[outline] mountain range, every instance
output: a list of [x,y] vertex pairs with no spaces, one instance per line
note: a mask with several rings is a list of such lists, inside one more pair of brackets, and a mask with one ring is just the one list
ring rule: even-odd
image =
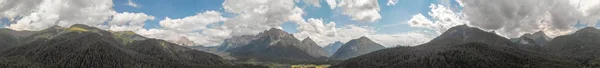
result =
[[[30,68],[51,67],[64,68],[62,67],[73,68],[141,68],[178,68],[201,67],[224,67],[237,66],[228,61],[227,61],[216,55],[209,53],[195,50],[162,40],[145,38],[132,32],[125,31],[121,32],[105,31],[97,28],[79,24],[77,24],[67,28],[55,26],[41,31],[16,31],[8,29],[2,29],[2,42],[16,42],[18,43],[2,44],[3,47],[0,51],[0,67],[17,68],[25,67]],[[11,38],[7,40],[4,38]]]
[[600,30],[592,27],[586,27],[571,34],[551,38],[541,31],[530,34],[525,34],[521,37],[509,39],[487,31],[465,25],[461,25],[453,27],[427,43],[416,46],[402,46],[387,48],[380,44],[376,43],[367,37],[362,37],[343,43],[339,41],[322,47],[318,45],[309,37],[300,40],[287,32],[280,29],[273,28],[254,35],[235,36],[226,40],[219,46],[188,46],[196,44],[184,37],[174,41],[168,41],[144,37],[131,31],[107,31],[81,24],[77,24],[67,28],[55,26],[39,31],[18,31],[4,28],[0,29],[0,67],[18,68],[29,67],[37,68],[41,67],[76,68],[141,68],[217,68],[264,67],[256,64],[268,63],[295,64],[333,64],[331,68],[385,68],[389,67],[412,68],[527,68],[596,68],[600,66]]
[[[305,39],[304,42],[297,39],[292,35],[282,30],[273,28],[260,33],[255,36],[249,36],[255,38],[250,38],[251,41],[244,45],[239,45],[225,46],[228,48],[224,51],[231,53],[229,54],[239,60],[248,61],[255,60],[259,61],[272,62],[296,62],[313,61],[323,59],[327,56],[326,52],[309,38]],[[246,41],[242,41],[241,44],[245,44]],[[241,42],[233,42],[232,44],[240,43]],[[229,43],[223,43],[226,44],[231,44]]]
[[521,48],[522,44],[513,43],[509,40],[493,33],[484,31],[477,28],[469,27],[465,25],[459,25],[451,28],[439,36],[427,43],[421,45],[409,47],[404,46],[380,50],[346,60],[342,62],[332,66],[332,68],[346,68],[350,67],[363,68],[367,67],[372,68],[394,67],[407,68],[486,68],[576,68],[584,66],[584,65],[560,56],[550,55],[542,52],[534,51],[525,48]]

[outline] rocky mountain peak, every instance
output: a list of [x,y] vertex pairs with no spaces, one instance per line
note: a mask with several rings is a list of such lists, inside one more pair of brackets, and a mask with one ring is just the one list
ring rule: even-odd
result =
[[534,33],[533,35],[547,35],[542,31],[541,30],[539,31]]
[[280,29],[275,28],[271,28],[271,29],[265,31],[264,33],[273,34],[288,34],[288,33]]
[[304,43],[309,42],[313,42],[314,44],[314,41],[309,37],[308,37],[303,40],[301,41]]
[[180,45],[183,46],[194,46],[195,45],[193,41],[191,41],[186,37],[180,37],[179,40],[175,41],[175,43]]
[[275,28],[271,28],[271,29],[265,31],[258,34],[257,36],[259,37],[263,37],[267,36],[272,37],[276,37],[280,38],[287,37],[291,37],[295,39],[295,37],[292,37],[294,36],[280,29]]

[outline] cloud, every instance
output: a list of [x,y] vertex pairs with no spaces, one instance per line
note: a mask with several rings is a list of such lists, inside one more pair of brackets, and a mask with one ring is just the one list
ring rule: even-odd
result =
[[583,15],[585,18],[584,22],[588,24],[588,26],[595,26],[600,18],[600,1],[596,0],[571,0],[571,4],[574,5],[576,6],[574,7],[578,7],[579,11],[581,11]]
[[395,0],[388,0],[388,1],[386,5],[389,6],[394,5],[399,1]]
[[[529,33],[536,32],[542,30],[548,32],[557,32],[555,33],[546,33],[551,36],[565,35],[562,33],[569,33],[569,31],[575,29],[573,26],[579,21],[584,20],[586,17],[568,0],[483,0],[461,0],[463,6],[465,7],[462,11],[467,18],[472,22],[468,24],[487,30],[495,30],[499,34],[510,38],[517,37],[525,33]],[[588,25],[595,24],[596,21],[590,22],[592,23],[587,23]],[[594,18],[593,20],[598,20],[598,18]]]
[[128,0],[128,2],[124,5],[126,5],[136,8],[140,8],[142,6],[138,4],[133,2],[132,0]]
[[594,13],[594,9],[600,9],[598,5],[599,1],[573,0],[455,0],[464,9],[459,12],[452,11],[447,7],[443,5],[437,5],[433,4],[430,6],[431,10],[428,14],[430,15],[431,19],[429,19],[421,14],[414,15],[412,19],[410,19],[408,23],[411,27],[428,28],[437,31],[438,34],[445,31],[449,28],[456,25],[465,24],[490,31],[494,31],[498,34],[505,37],[510,38],[518,37],[526,33],[531,33],[539,31],[544,31],[548,35],[552,37],[568,34],[575,30],[574,25],[578,24],[578,21],[589,26],[593,26],[597,23],[600,16]]
[[303,0],[304,3],[311,4],[313,6],[317,7],[321,7],[320,4],[320,0]]
[[112,16],[117,13],[112,9],[113,4],[111,0],[11,0],[1,2],[7,4],[1,4],[1,6],[7,6],[0,8],[1,15],[0,13],[0,18],[7,18],[11,20],[11,22],[15,22],[8,26],[9,28],[17,30],[39,30],[47,28],[53,25],[65,26],[69,26],[75,24],[100,25],[102,24]]
[[40,4],[41,4],[43,0],[2,0],[4,1],[0,1],[0,12],[3,12],[1,13],[0,14],[0,18],[9,18],[10,20],[14,20],[15,17],[20,16],[26,16],[31,14],[33,12],[30,12],[36,10],[34,9],[29,9],[32,8],[38,8]]
[[375,29],[372,27],[366,26],[346,25],[342,27],[338,28],[334,27],[337,25],[334,22],[324,23],[322,19],[309,18],[307,23],[299,23],[297,28],[298,32],[293,35],[300,40],[309,37],[315,41],[319,46],[324,46],[337,41],[347,42],[347,41],[365,36],[370,38],[374,41],[383,45],[387,47],[392,47],[398,45],[410,45],[412,46],[421,44],[427,42],[433,38],[433,36],[427,33],[423,32],[408,32],[404,33],[386,34],[377,34]]
[[414,46],[429,42],[431,40],[435,37],[435,36],[425,32],[404,32],[406,33],[388,34],[380,34],[370,35],[371,39],[378,42],[387,47],[391,47],[399,45],[404,46]]
[[326,0],[326,2],[330,7],[331,9],[335,9],[337,5],[337,4],[336,0]]
[[109,30],[116,31],[134,31],[139,29],[143,29],[142,27],[144,26],[144,22],[149,20],[153,20],[156,18],[153,16],[147,15],[143,13],[136,13],[125,12],[121,13],[118,13],[112,17],[112,18],[108,23],[109,26],[110,24]]
[[380,9],[377,0],[341,0],[337,5],[341,10],[342,14],[350,16],[352,20],[355,20],[363,22],[374,22],[380,19],[381,19],[381,17],[379,13]]
[[216,26],[212,28],[207,28],[209,25],[228,20],[227,18],[223,17],[221,13],[216,11],[204,11],[206,12],[199,13],[193,16],[190,16],[179,19],[174,19],[168,18],[168,17],[158,23],[164,28],[141,30],[136,33],[142,33],[142,35],[147,36],[151,38],[166,39],[164,40],[175,41],[179,41],[179,38],[184,37],[188,38],[190,40],[196,44],[204,45],[207,46],[211,46],[218,45],[225,39],[230,37],[229,35],[230,31],[226,29],[222,29],[223,26]]
[[304,20],[302,19],[293,19],[296,18],[303,18],[301,17],[297,17],[303,15],[303,10],[295,6],[294,0],[227,0],[223,3],[223,7],[226,12],[232,13],[238,15],[224,22],[224,24],[227,28],[227,29],[232,31],[231,35],[235,36],[244,35],[249,35],[256,34],[262,31],[272,28],[281,28],[280,25],[287,21],[294,20]]
[[[373,41],[383,45],[387,47],[393,47],[399,45],[403,45],[414,46],[422,44],[430,41],[433,37],[434,36],[429,33],[423,32],[406,32],[402,33],[386,34],[377,34],[374,28],[372,27],[366,26],[362,26],[348,25],[343,27],[335,29],[335,37],[332,37],[336,40],[340,40],[339,41],[345,42],[365,36],[369,38]],[[332,43],[334,42],[329,42]]]
[[297,23],[299,24],[297,28],[298,33],[294,33],[294,35],[297,39],[301,40],[305,38],[309,37],[319,45],[326,45],[331,43],[337,41],[334,37],[336,36],[336,30],[335,25],[337,25],[333,22],[331,22],[327,24],[323,23],[322,19],[317,19],[312,18],[308,19],[308,22],[304,23]]
[[414,27],[425,28],[429,29],[437,31],[436,32],[436,34],[440,34],[444,32],[450,28],[455,26],[458,25],[466,24],[468,21],[463,18],[462,17],[459,13],[457,13],[442,5],[430,4],[431,11],[429,12],[428,13],[432,19],[433,20],[430,20],[421,14],[419,13],[415,15],[407,22],[409,26]]
[[186,17],[181,19],[174,19],[168,18],[168,17],[158,23],[162,26],[162,27],[166,29],[175,30],[181,32],[191,32],[200,30],[208,28],[206,26],[210,24],[221,22],[227,20],[227,18],[221,16],[221,13],[216,11],[206,11],[202,13],[198,13],[197,15],[191,16]]

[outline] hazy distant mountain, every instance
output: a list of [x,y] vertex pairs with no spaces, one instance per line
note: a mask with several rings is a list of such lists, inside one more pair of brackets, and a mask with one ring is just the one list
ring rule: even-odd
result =
[[349,67],[364,68],[382,68],[387,67],[410,68],[442,68],[446,67],[455,68],[578,68],[580,64],[554,56],[541,53],[520,48],[518,44],[511,43],[509,40],[495,34],[475,28],[469,27],[465,25],[460,26],[456,26],[451,28],[435,39],[427,43],[418,46],[410,47],[397,47],[380,50],[353,58],[352,58],[331,67],[336,68],[345,68]]
[[25,38],[33,33],[32,31],[15,31],[10,29],[4,28],[0,28],[0,50],[3,49],[19,45],[19,44],[24,43]]
[[323,48],[328,54],[328,57],[332,56],[344,43],[340,42],[341,41],[337,41],[328,45]]
[[560,36],[556,37],[545,46],[542,47],[548,52],[548,53],[556,55],[563,56],[568,58],[573,59],[585,64],[589,64],[598,67],[600,67],[600,62],[594,61],[596,62],[592,62],[592,60],[597,59],[600,57],[600,30],[592,27],[587,27],[582,29],[581,29],[572,34],[568,35]]
[[[260,61],[279,62],[285,62],[287,63],[298,62],[317,59],[321,58],[325,58],[325,55],[321,54],[325,52],[319,46],[309,45],[304,44],[293,36],[282,30],[273,28],[272,29],[259,33],[254,37],[258,37],[254,40],[251,38],[245,40],[251,40],[247,45],[235,45],[242,47],[237,47],[231,48],[230,44],[226,47],[230,48],[225,51],[229,52],[234,57],[240,60],[256,60]],[[229,44],[228,42],[223,44]],[[317,51],[311,51],[315,49]],[[322,53],[317,53],[322,51]]]
[[16,67],[31,67],[35,68],[44,67],[91,68],[162,68],[178,68],[201,67],[207,67],[226,64],[228,62],[216,55],[187,48],[161,40],[149,39],[131,32],[114,32],[104,31],[97,28],[84,25],[77,24],[68,28],[56,27],[52,27],[35,33],[28,37],[31,41],[15,47],[2,50],[0,50],[0,67],[7,67],[11,68]]
[[195,46],[195,43],[187,38],[188,37],[180,37],[179,39],[174,41],[174,43],[179,44],[177,45],[188,46]]
[[[63,29],[61,26],[60,28],[57,26],[53,26],[48,29],[40,31],[16,31],[11,29],[5,28],[0,28],[0,49],[8,48],[9,47],[21,45],[21,44],[35,40],[39,38],[49,38],[55,34],[58,34],[58,32],[51,32],[55,29]],[[40,33],[42,32],[47,32],[45,33]]]
[[370,53],[370,52],[386,48],[384,46],[374,42],[368,38],[363,36],[357,39],[351,40],[345,44],[344,44],[329,58],[336,59],[346,59],[354,57],[365,54]]
[[536,45],[541,46],[545,45],[548,41],[552,40],[551,38],[546,35],[543,31],[539,31],[533,34],[534,35],[530,34],[525,34],[522,36],[518,38],[509,39],[513,42],[521,44],[530,45]]
[[235,48],[244,46],[249,44],[252,40],[257,40],[255,39],[261,38],[254,35],[243,35],[241,36],[234,36],[231,38],[224,40],[222,44],[219,46],[218,51],[226,51],[226,50]]

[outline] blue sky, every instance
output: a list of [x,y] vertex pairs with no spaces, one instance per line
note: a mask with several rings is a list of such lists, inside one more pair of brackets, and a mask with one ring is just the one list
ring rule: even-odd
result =
[[[414,14],[421,13],[428,17],[427,12],[430,12],[429,4],[437,4],[441,1],[437,0],[398,0],[396,5],[387,6],[386,4],[389,0],[378,0],[379,5],[381,9],[379,13],[381,14],[382,18],[376,22],[366,23],[350,19],[350,17],[336,13],[341,12],[338,10],[331,10],[324,0],[321,0],[321,7],[314,7],[304,3],[305,2],[299,2],[296,6],[303,8],[306,13],[305,18],[320,18],[327,22],[335,22],[337,27],[341,27],[347,25],[367,26],[375,28],[378,33],[386,34],[407,32],[419,28],[410,28],[406,23]],[[216,11],[225,12],[223,9],[222,6],[223,0],[175,0],[177,1],[169,0],[131,0],[134,2],[142,6],[137,8],[126,5],[129,2],[126,0],[113,0],[115,5],[114,10],[118,12],[141,12],[156,17],[155,20],[146,21],[144,28],[160,28],[158,22],[168,17],[173,19],[182,18],[194,15],[200,12],[208,11],[212,10]],[[292,33],[296,32],[297,25],[291,22],[287,22],[281,25],[285,31]],[[227,16],[227,13],[223,14]]]

